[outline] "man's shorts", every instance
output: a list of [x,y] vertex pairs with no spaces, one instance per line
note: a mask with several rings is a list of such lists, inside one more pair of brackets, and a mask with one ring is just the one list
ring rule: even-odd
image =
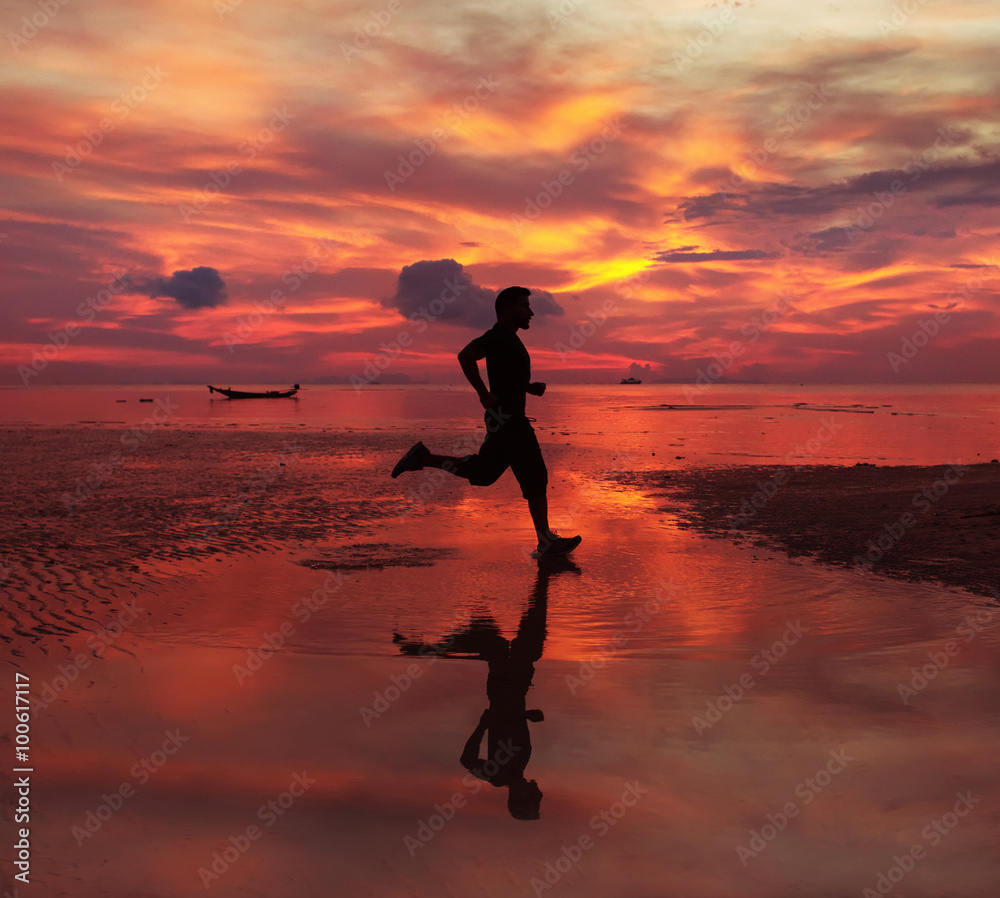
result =
[[488,411],[485,416],[487,435],[478,453],[464,458],[469,474],[469,482],[475,485],[488,486],[495,482],[509,467],[513,472],[520,486],[523,497],[528,500],[545,496],[547,484],[547,471],[535,433],[528,418],[524,416],[514,416],[498,424],[496,412]]

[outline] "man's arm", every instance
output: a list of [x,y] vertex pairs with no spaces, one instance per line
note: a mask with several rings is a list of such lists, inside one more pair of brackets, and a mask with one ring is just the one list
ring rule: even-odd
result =
[[488,390],[481,376],[478,366],[478,360],[485,358],[485,351],[476,340],[473,340],[457,354],[463,372],[468,380],[475,390],[483,407],[488,409],[496,405],[496,400]]
[[461,760],[462,765],[471,771],[482,766],[483,761],[478,757],[482,739],[487,729],[489,714],[488,708],[482,714],[478,725],[467,741],[462,751]]

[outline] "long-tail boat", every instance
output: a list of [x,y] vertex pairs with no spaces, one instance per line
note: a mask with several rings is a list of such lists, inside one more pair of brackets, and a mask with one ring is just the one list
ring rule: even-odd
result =
[[294,397],[300,388],[298,384],[294,384],[291,389],[283,390],[274,390],[259,392],[234,390],[230,388],[217,388],[211,385],[207,385],[211,393],[217,393],[231,399],[262,398],[290,398]]

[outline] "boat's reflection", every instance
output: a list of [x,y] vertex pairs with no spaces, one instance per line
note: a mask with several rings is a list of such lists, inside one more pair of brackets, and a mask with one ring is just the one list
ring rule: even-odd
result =
[[[505,639],[491,616],[472,617],[468,624],[435,643],[427,644],[395,634],[401,653],[485,661],[488,665],[486,690],[489,704],[462,750],[461,763],[475,776],[496,787],[508,788],[507,809],[515,819],[529,820],[539,818],[542,792],[535,781],[526,779],[525,770],[531,756],[531,741],[528,721],[539,722],[545,718],[541,710],[527,708],[527,693],[532,683],[534,664],[542,655],[546,634],[548,589],[551,577],[567,573],[580,573],[580,569],[567,558],[539,559],[536,580],[526,609],[521,617],[516,635],[511,640]],[[488,741],[486,759],[479,756],[484,735]]]

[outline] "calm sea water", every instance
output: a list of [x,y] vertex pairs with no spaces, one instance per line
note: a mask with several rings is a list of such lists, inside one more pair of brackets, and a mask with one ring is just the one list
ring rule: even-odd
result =
[[[581,448],[602,449],[627,458],[636,468],[669,464],[721,464],[794,462],[912,464],[988,461],[999,454],[1000,391],[990,386],[861,386],[809,387],[716,385],[700,391],[681,385],[600,386],[559,385],[550,387],[542,398],[529,397],[529,409],[542,439]],[[479,405],[468,386],[352,387],[331,386],[305,387],[294,400],[231,400],[212,398],[204,386],[145,386],[0,389],[0,426],[126,426],[221,427],[303,428],[319,430],[369,430],[426,435],[440,445],[450,440],[474,439],[481,422]]]

